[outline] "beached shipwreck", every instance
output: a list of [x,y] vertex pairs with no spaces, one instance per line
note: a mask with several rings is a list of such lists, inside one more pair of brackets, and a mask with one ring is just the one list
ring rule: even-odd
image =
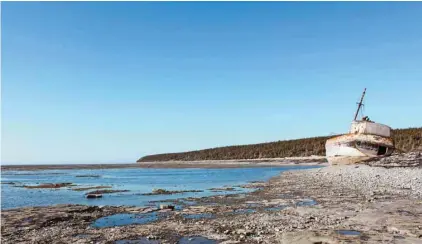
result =
[[326,140],[326,155],[328,162],[332,165],[352,164],[365,161],[371,159],[388,156],[392,154],[394,150],[394,142],[392,138],[392,130],[389,126],[371,121],[367,116],[363,117],[360,121],[356,119],[363,104],[362,102],[365,95],[366,89],[365,89],[360,100],[354,119],[351,125],[349,133]]

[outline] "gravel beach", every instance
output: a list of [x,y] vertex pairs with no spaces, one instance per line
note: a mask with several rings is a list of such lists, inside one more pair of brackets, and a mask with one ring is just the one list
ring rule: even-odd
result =
[[[7,243],[114,243],[120,240],[139,240],[131,243],[182,243],[183,238],[191,238],[192,243],[198,243],[195,238],[202,238],[210,243],[307,243],[311,244],[322,243],[422,243],[422,182],[421,153],[397,155],[392,163],[403,166],[388,167],[387,163],[370,162],[365,165],[337,166],[306,170],[285,172],[267,182],[257,182],[242,186],[259,189],[253,193],[174,200],[175,204],[183,207],[175,211],[164,209],[102,206],[104,207],[89,207],[77,205],[68,205],[34,208],[26,208],[2,211],[2,242]],[[133,213],[138,214],[155,212],[164,216],[155,221],[140,225],[128,225],[99,228],[90,225],[97,218],[119,213]],[[185,204],[192,201],[196,204]]]
[[417,198],[422,198],[422,168],[390,168],[390,169],[375,167],[364,165],[359,166],[328,167],[319,170],[309,171],[307,176],[311,178],[314,181],[321,180],[325,181],[329,184],[337,185],[340,187],[355,189],[368,198],[377,194],[389,194],[393,195],[397,194]]

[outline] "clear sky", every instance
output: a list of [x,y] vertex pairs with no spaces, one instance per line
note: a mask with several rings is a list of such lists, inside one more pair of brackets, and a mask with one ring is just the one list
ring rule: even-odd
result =
[[72,163],[133,162],[146,154],[182,151],[237,144],[245,144],[342,133],[347,131],[363,88],[368,87],[365,111],[372,120],[390,125],[394,128],[422,126],[422,2],[328,2],[322,3],[302,2],[170,2],[2,2],[2,51],[2,126],[1,159],[3,163]]

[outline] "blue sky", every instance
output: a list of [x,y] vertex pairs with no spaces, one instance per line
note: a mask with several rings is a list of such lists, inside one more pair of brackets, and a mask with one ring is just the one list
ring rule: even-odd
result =
[[422,126],[422,3],[396,2],[202,2],[2,2],[2,128],[1,159],[3,163],[71,163],[132,162],[146,154],[182,151],[237,144],[246,144],[341,133],[347,131],[363,88],[368,87],[365,111],[371,119],[398,128]]

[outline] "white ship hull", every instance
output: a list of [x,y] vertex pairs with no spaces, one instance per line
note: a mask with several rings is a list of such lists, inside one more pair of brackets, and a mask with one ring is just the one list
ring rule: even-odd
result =
[[[351,133],[329,139],[326,143],[326,155],[328,162],[332,165],[336,165],[353,164],[375,158],[389,156],[394,151],[394,143],[390,135],[390,130],[385,129],[387,126],[379,124],[373,123],[366,125],[361,125],[366,122],[355,122],[352,125]],[[365,131],[372,130],[370,134],[366,134]]]

